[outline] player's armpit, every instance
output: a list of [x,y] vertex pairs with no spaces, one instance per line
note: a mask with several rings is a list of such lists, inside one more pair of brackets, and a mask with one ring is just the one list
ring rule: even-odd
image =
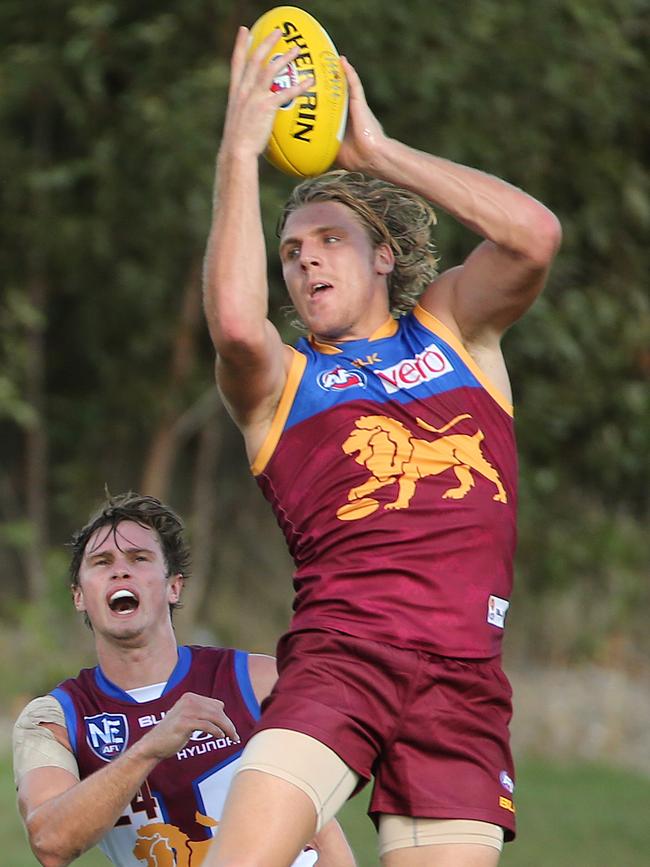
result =
[[251,683],[253,690],[258,701],[260,703],[269,695],[276,681],[278,675],[275,657],[264,654],[254,654],[252,653],[248,655],[248,670]]

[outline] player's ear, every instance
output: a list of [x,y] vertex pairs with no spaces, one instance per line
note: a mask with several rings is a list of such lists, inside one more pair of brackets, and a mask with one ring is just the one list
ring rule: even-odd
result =
[[393,251],[389,244],[383,243],[377,246],[375,250],[375,268],[378,274],[387,275],[393,271],[395,264],[395,259]]
[[184,576],[179,573],[174,575],[170,576],[168,584],[168,600],[170,604],[177,603],[180,599],[181,594],[184,586]]
[[85,612],[86,610],[85,603],[83,597],[83,592],[79,584],[72,584],[71,587],[71,593],[73,601],[75,608],[78,612]]

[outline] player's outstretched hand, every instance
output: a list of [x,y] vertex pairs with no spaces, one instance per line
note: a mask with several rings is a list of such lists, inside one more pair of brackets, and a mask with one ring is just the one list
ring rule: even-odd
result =
[[297,84],[274,93],[271,88],[274,80],[289,62],[297,57],[301,49],[296,46],[284,54],[279,54],[266,63],[266,57],[280,39],[280,30],[275,30],[260,43],[249,57],[248,50],[250,35],[247,27],[241,27],[238,32],[231,61],[231,73],[227,108],[221,147],[221,155],[227,152],[247,156],[259,156],[265,149],[271,133],[276,114],[281,105],[306,92],[313,83],[313,78],[304,78]]
[[367,104],[363,86],[358,74],[346,57],[342,56],[341,60],[347,78],[349,89],[349,98],[348,119],[345,135],[337,156],[337,164],[350,171],[361,171],[372,175],[374,160],[387,139],[381,125]]
[[207,732],[217,738],[228,737],[236,743],[240,740],[234,725],[224,711],[224,703],[217,699],[188,692],[183,695],[157,725],[143,737],[140,743],[140,749],[153,758],[160,760],[171,756],[185,745],[193,732]]

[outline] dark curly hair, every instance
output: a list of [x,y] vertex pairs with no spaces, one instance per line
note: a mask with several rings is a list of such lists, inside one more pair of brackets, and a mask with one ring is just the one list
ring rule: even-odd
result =
[[[87,524],[73,535],[69,545],[72,551],[69,573],[73,589],[79,585],[79,572],[86,547],[89,540],[98,529],[105,527],[115,530],[122,521],[132,521],[155,531],[160,541],[168,576],[181,574],[186,581],[190,577],[191,559],[189,547],[184,538],[184,524],[180,517],[170,508],[154,497],[141,495],[132,491],[115,496],[110,496],[91,517]],[[170,603],[170,613],[181,606],[181,602]]]
[[434,279],[438,262],[432,237],[432,228],[436,222],[435,212],[429,203],[417,195],[381,180],[367,177],[361,173],[335,170],[316,177],[307,179],[295,187],[285,205],[279,221],[277,234],[280,235],[290,214],[306,204],[317,201],[337,201],[349,207],[363,222],[374,248],[384,243],[389,245],[395,257],[395,266],[388,278],[389,298],[392,315],[400,315],[411,309],[428,284]]

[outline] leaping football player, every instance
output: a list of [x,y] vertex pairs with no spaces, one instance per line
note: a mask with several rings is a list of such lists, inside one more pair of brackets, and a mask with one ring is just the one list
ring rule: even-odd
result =
[[[350,95],[348,126],[338,157],[339,170],[302,182],[291,194],[280,220],[279,255],[288,294],[309,335],[287,346],[268,316],[267,259],[261,219],[258,162],[271,132],[279,97],[269,89],[281,61],[263,62],[278,36],[271,34],[249,58],[245,28],[234,45],[226,120],[218,156],[215,202],[205,261],[205,313],[217,354],[216,379],[229,411],[242,432],[253,473],[274,510],[296,564],[294,617],[278,648],[279,675],[230,790],[219,834],[204,867],[282,867],[352,794],[374,775],[370,812],[379,829],[381,861],[387,867],[496,867],[504,841],[515,836],[514,768],[509,743],[512,692],[501,666],[501,647],[511,595],[516,531],[517,467],[511,390],[500,342],[504,332],[522,316],[542,290],[562,236],[558,220],[542,203],[496,176],[412,148],[388,136],[368,106],[356,69],[343,59]],[[438,274],[432,240],[435,205],[480,237],[465,261]]]

